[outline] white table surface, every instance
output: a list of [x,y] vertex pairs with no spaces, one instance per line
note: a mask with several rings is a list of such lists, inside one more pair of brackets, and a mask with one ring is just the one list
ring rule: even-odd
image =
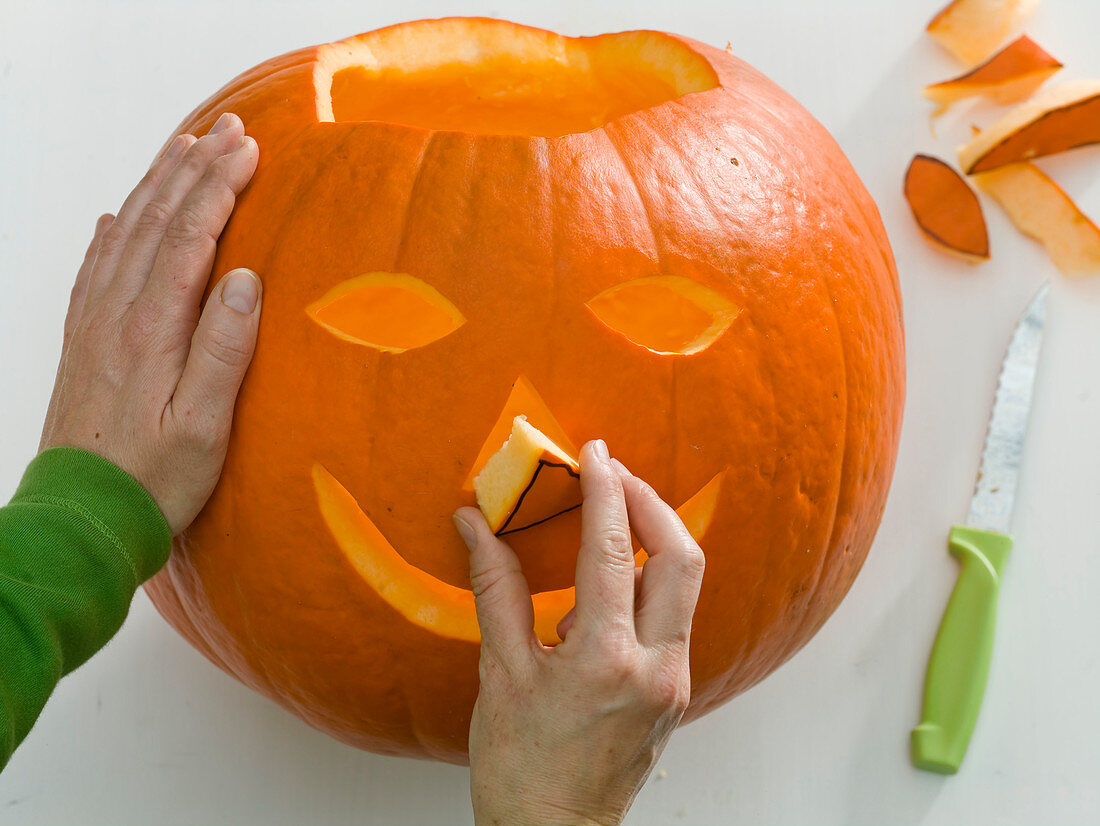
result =
[[[54,372],[70,284],[97,215],[116,209],[167,134],[194,105],[240,71],[278,53],[412,18],[464,13],[506,17],[575,35],[645,27],[679,32],[732,48],[798,97],[838,138],[880,206],[899,262],[907,328],[908,399],[897,471],[885,517],[864,570],[841,608],[806,648],[764,683],[676,735],[629,816],[629,824],[1094,824],[1100,822],[1100,641],[1100,471],[1100,278],[1073,282],[1056,273],[1039,247],[1016,233],[993,204],[986,204],[994,261],[973,269],[929,248],[919,235],[900,193],[904,168],[915,150],[948,156],[971,122],[987,122],[991,108],[961,106],[932,138],[920,85],[955,74],[957,66],[922,32],[938,1],[632,0],[328,2],[3,2],[0,9],[0,501],[6,501],[36,447]],[[62,684],[0,780],[0,824],[31,826],[162,824],[469,824],[466,769],[360,753],[320,734],[212,667],[166,625],[140,592],[124,629],[106,649]],[[945,549],[946,530],[965,515],[1000,360],[1014,320],[1036,287],[1053,278],[1046,337],[1015,519],[1016,546],[1003,587],[997,649],[981,718],[962,771],[951,779],[918,772],[907,762],[907,735],[917,716],[926,657],[957,570]],[[1092,0],[1046,0],[1026,30],[1067,65],[1063,77],[1100,76],[1100,5]],[[1100,217],[1100,149],[1090,148],[1043,163],[1088,212]]]

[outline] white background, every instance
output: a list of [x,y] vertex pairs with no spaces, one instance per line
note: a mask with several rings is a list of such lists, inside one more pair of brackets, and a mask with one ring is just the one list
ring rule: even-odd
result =
[[[333,2],[3,2],[0,11],[0,501],[6,501],[35,450],[55,368],[68,291],[97,215],[115,210],[181,116],[239,71],[281,52],[407,19],[461,13],[508,17],[574,35],[645,27],[679,32],[732,48],[792,92],[834,133],[877,200],[897,254],[907,321],[909,388],[901,450],[889,505],[869,560],[846,601],[810,645],[764,683],[676,735],[632,810],[630,824],[1064,824],[1100,822],[1100,642],[1100,471],[1100,278],[1073,282],[1055,272],[1038,246],[1018,235],[994,205],[986,203],[994,260],[975,269],[934,251],[920,237],[901,195],[902,172],[915,150],[948,156],[971,122],[987,123],[993,108],[964,106],[940,122],[940,140],[932,138],[920,86],[960,70],[922,31],[937,1],[807,0],[468,2],[429,0]],[[469,824],[466,769],[360,753],[323,736],[218,671],[177,637],[139,593],[123,631],[101,654],[62,683],[33,732],[0,778],[0,823],[33,826],[164,824]],[[1015,520],[1016,547],[1004,583],[996,654],[982,715],[962,772],[950,779],[914,771],[907,759],[907,733],[916,720],[927,654],[957,569],[944,548],[948,527],[964,519],[1001,357],[1015,319],[1036,287],[1052,278],[1048,325]],[[1026,30],[1067,65],[1063,78],[1100,75],[1100,3],[1046,0]],[[1095,216],[1100,216],[1100,150],[1090,147],[1042,164]]]

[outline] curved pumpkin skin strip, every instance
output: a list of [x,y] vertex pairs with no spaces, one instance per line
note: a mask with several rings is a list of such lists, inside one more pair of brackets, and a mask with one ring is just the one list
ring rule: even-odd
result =
[[[410,622],[440,636],[480,644],[480,634],[472,592],[446,583],[406,562],[386,539],[344,486],[322,466],[313,466],[312,477],[320,510],[333,537],[354,569],[382,599]],[[532,594],[536,636],[546,645],[558,644],[557,623],[574,605],[575,589],[568,588]],[[693,538],[700,542],[712,521],[724,472],[715,476],[677,511]],[[640,549],[635,558],[639,567],[649,557]]]
[[927,24],[926,30],[937,42],[966,65],[976,65],[990,56],[1005,39],[1011,31],[1032,13],[1038,4],[1038,0],[953,0]]
[[1100,80],[1079,80],[1065,83],[1045,90],[1011,110],[958,149],[959,164],[967,174],[986,172],[1002,166],[1064,151],[1100,141]]
[[947,250],[961,254],[973,263],[989,257],[988,233],[980,203],[976,195],[960,174],[941,160],[927,155],[916,155],[911,162],[905,176],[904,193],[918,224],[928,237]]
[[1043,244],[1055,265],[1066,275],[1100,274],[1100,228],[1084,214],[1061,188],[1035,165],[1021,162],[974,176],[977,185],[995,199],[1020,231]]
[[942,114],[953,103],[973,96],[986,96],[1001,104],[1013,103],[1027,98],[1055,73],[1061,69],[1062,65],[1026,35],[1022,35],[983,64],[968,72],[955,78],[926,86],[922,92],[925,97],[940,104],[935,113]]

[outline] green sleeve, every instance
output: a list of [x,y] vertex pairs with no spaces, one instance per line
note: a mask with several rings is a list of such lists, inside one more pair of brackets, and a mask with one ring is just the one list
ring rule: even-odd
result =
[[31,728],[59,679],[79,666],[106,643],[121,626],[136,588],[166,563],[171,545],[171,532],[156,503],[135,479],[108,461],[92,453],[72,448],[55,448],[43,452],[31,462],[11,502],[0,510],[0,770]]

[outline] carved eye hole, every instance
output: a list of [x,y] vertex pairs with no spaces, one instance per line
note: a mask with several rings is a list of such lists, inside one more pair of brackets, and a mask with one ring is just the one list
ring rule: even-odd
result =
[[740,312],[740,308],[716,292],[688,278],[665,275],[639,278],[613,286],[588,301],[586,305],[599,321],[636,345],[662,355],[692,355],[706,349],[722,335]]
[[350,279],[339,284],[306,308],[307,314],[317,323],[341,339],[386,352],[399,353],[429,344],[451,333],[467,321],[454,305],[433,287],[420,279],[407,274],[384,272],[371,272]]

